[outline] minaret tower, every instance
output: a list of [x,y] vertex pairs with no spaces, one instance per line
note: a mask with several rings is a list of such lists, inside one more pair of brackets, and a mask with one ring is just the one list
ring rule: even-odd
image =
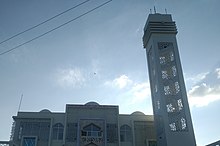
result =
[[177,31],[175,23],[172,19],[171,14],[160,14],[157,13],[153,14],[149,14],[144,30],[143,43],[144,47],[146,50],[148,66],[150,82],[153,107],[157,137],[157,146],[196,146],[195,138],[193,128],[190,112],[186,91],[183,75],[179,54],[177,44],[176,37]]

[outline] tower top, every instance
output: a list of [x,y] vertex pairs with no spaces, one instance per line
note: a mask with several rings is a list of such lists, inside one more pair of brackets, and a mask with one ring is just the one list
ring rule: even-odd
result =
[[147,21],[144,28],[144,32],[147,28],[147,24],[148,26],[149,22],[173,22],[172,19],[172,18],[171,14],[164,14],[156,13],[154,14],[149,14],[148,17]]
[[149,14],[147,21],[145,25],[144,30],[143,43],[145,49],[148,42],[150,37],[153,33],[164,34],[177,34],[177,30],[175,22],[172,19],[171,15],[169,14],[161,14],[158,13],[154,14]]

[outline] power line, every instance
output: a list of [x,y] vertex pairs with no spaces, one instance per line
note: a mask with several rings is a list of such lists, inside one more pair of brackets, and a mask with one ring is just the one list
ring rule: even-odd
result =
[[10,49],[1,53],[0,54],[1,55],[3,55],[12,51],[22,46],[31,42],[44,36],[45,35],[50,33],[70,23],[90,13],[93,11],[94,11],[99,8],[100,8],[105,5],[112,1],[113,0],[108,0],[110,1],[105,1],[107,2],[103,3],[100,5],[82,14],[76,17],[75,18],[68,21],[67,22],[60,25],[42,34],[27,41],[19,45],[17,45],[17,46]]
[[1,44],[10,40],[20,35],[33,29],[40,26],[41,25],[48,22],[49,21],[50,21],[55,18],[59,16],[65,14],[63,13],[67,13],[67,12],[76,8],[90,1],[91,0],[87,0],[79,4],[77,4],[77,5],[70,8],[52,17],[40,23],[29,28],[14,35],[0,42],[0,44]]

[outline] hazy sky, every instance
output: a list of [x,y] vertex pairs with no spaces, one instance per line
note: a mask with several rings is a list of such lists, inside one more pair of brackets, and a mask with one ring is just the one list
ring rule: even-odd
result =
[[[219,112],[220,108],[220,49],[218,44],[220,40],[220,21],[219,17],[220,11],[219,7],[220,5],[220,0],[157,0],[156,2],[152,0],[114,0],[107,5],[49,34],[37,40],[23,46],[9,53],[0,56],[0,115],[1,119],[0,130],[0,140],[9,140],[12,121],[12,116],[16,115],[18,108],[21,95],[23,94],[23,100],[21,106],[21,111],[39,111],[46,108],[52,111],[64,112],[66,103],[79,104],[84,104],[90,101],[95,101],[101,104],[110,104],[119,105],[121,114],[130,114],[135,111],[141,111],[147,114],[152,114],[151,99],[146,58],[146,54],[142,44],[143,28],[145,24],[147,17],[154,5],[157,5],[157,12],[164,13],[165,7],[176,23],[178,30],[177,38],[188,95],[194,127],[197,144],[200,146],[219,140],[220,120]],[[43,21],[83,1],[81,0],[0,0],[0,41]],[[104,0],[92,0],[82,6],[77,8],[54,20],[31,31],[0,45],[0,53],[12,48],[53,28],[72,19],[106,1]]]

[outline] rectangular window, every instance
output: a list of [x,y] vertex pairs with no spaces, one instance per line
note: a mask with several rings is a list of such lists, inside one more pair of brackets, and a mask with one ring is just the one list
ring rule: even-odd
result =
[[168,79],[168,72],[166,70],[162,70],[162,79]]
[[153,75],[155,78],[156,73],[155,69],[151,69],[153,70]]
[[148,146],[157,146],[157,144],[155,140],[152,140],[148,141]]
[[180,91],[180,87],[178,82],[175,82],[175,92],[176,94]]
[[160,64],[165,64],[166,63],[166,59],[165,56],[160,56],[159,60],[160,58]]
[[177,131],[176,123],[174,122],[169,124],[171,131]]
[[184,130],[187,128],[185,117],[184,119],[182,116],[181,121],[181,129]]
[[170,103],[166,105],[167,109],[167,112],[170,113],[174,112],[175,110],[175,108],[173,104],[171,103]]
[[158,89],[157,84],[155,84],[155,91],[157,94]]
[[171,94],[170,86],[164,86],[164,94],[167,95]]
[[174,50],[173,43],[171,42],[159,42],[158,44],[158,48],[160,52],[161,55],[159,56],[163,57],[163,61],[164,60],[162,63],[160,60],[161,64],[165,64],[165,63],[174,61],[175,57],[174,59],[174,55],[173,48]]
[[20,140],[22,136],[22,132],[23,126],[20,126],[18,134],[18,139]]
[[175,77],[177,74],[176,66],[172,66],[172,75]]
[[83,131],[81,132],[81,136],[87,136],[87,132]]
[[36,146],[37,138],[38,137],[23,137],[22,146]]
[[164,51],[166,52],[161,52],[160,54],[159,61],[160,59],[160,64],[163,65],[168,63],[174,61],[174,56],[173,51]]
[[156,106],[159,111],[160,108],[160,101],[158,99],[156,102]]
[[170,55],[169,58],[170,56],[170,61],[174,61],[174,54],[172,50],[169,55]]
[[21,138],[23,136],[30,135],[37,136],[39,140],[43,141],[47,141],[49,139],[50,123],[48,120],[40,120],[36,122],[31,121],[33,120],[28,120],[26,121],[21,121],[20,125],[19,134],[19,138]]
[[180,99],[177,100],[178,109],[180,110],[184,109],[183,108],[182,100]]

